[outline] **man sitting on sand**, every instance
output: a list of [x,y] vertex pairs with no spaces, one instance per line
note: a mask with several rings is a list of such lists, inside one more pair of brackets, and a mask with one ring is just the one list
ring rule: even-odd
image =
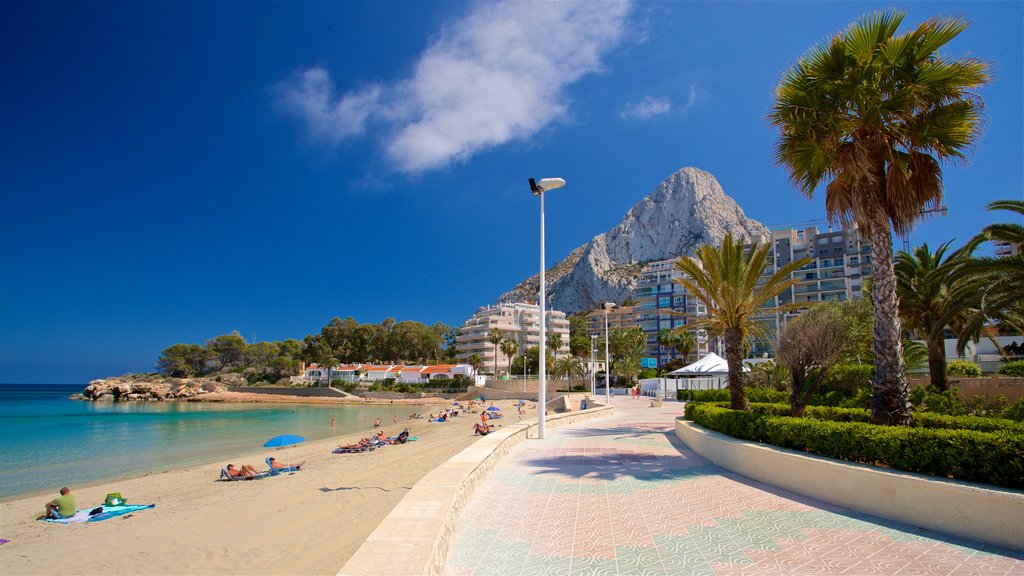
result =
[[236,469],[232,464],[228,464],[226,468],[228,473],[232,478],[243,477],[251,477],[259,474],[252,465],[242,465],[240,469]]
[[269,460],[270,467],[275,470],[300,470],[302,465],[304,465],[304,461],[297,464],[282,464],[277,461],[275,457],[270,457]]
[[45,518],[68,517],[74,515],[76,511],[76,498],[67,486],[60,489],[60,496],[45,505]]

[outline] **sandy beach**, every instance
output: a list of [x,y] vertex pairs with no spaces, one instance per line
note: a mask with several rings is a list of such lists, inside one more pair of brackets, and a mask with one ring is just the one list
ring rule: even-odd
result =
[[[419,440],[404,445],[388,446],[370,453],[337,455],[330,452],[337,445],[351,442],[370,432],[301,444],[287,449],[266,449],[236,456],[229,462],[265,469],[264,458],[270,455],[289,462],[306,462],[303,471],[244,483],[216,481],[220,470],[227,461],[72,488],[81,509],[101,504],[107,492],[119,492],[132,504],[156,504],[156,508],[95,523],[61,525],[37,521],[44,504],[56,496],[61,483],[55,478],[52,493],[18,497],[0,502],[0,537],[11,541],[0,546],[0,574],[335,574],[379,523],[422,476],[476,440],[471,428],[480,415],[468,414],[445,423],[430,423],[425,419],[383,425],[386,435],[396,435],[406,426]],[[519,421],[511,400],[494,402],[506,413],[503,423]],[[524,418],[536,417],[536,410],[528,410]]]

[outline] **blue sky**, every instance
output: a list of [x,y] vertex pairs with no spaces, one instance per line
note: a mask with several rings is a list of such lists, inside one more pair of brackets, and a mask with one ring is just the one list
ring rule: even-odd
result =
[[[455,325],[538,269],[538,205],[527,189],[527,177],[564,177],[569,184],[546,198],[548,263],[616,224],[628,208],[681,166],[696,166],[713,173],[748,215],[772,227],[823,218],[823,198],[809,201],[793,190],[771,154],[776,135],[765,121],[780,74],[808,49],[865,13],[894,4],[793,2],[495,3],[429,2],[73,2],[10,1],[0,11],[0,382],[83,382],[96,377],[152,369],[162,348],[238,330],[246,339],[277,340],[315,332],[334,315],[373,323],[389,317]],[[995,65],[995,80],[981,91],[989,123],[969,165],[947,167],[945,178],[949,217],[919,226],[912,242],[964,239],[1003,216],[985,212],[984,205],[997,198],[1022,198],[1024,156],[1022,2],[902,2],[910,25],[939,14],[963,13],[973,24],[947,51],[987,59]]]

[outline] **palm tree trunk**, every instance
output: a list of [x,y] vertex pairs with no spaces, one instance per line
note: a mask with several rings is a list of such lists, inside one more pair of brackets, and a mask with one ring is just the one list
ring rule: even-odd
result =
[[905,375],[902,357],[901,326],[898,311],[898,302],[895,291],[895,275],[893,262],[891,229],[886,215],[876,203],[872,208],[871,219],[872,285],[871,289],[874,312],[873,343],[875,359],[875,375],[872,398],[872,421],[881,424],[903,424],[910,420],[909,386]]
[[747,411],[749,409],[742,380],[742,337],[739,329],[726,329],[723,334],[724,338],[726,357],[728,369],[731,409]]
[[928,362],[931,385],[935,387],[940,391],[945,392],[948,388],[948,382],[946,376],[946,361],[943,334],[940,330],[939,334],[928,339],[927,343],[928,351]]

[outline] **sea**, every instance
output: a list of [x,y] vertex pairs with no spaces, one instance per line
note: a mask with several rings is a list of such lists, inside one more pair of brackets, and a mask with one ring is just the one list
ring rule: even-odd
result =
[[[404,421],[410,412],[426,412],[428,407],[411,405],[363,405],[244,404],[189,402],[94,402],[68,399],[71,394],[82,392],[86,385],[0,384],[0,499],[40,491],[56,491],[60,486],[86,483],[218,461],[261,449],[265,441],[280,434],[296,434],[309,441],[371,430],[377,416],[385,422]],[[336,427],[331,429],[331,416],[336,415]]]

